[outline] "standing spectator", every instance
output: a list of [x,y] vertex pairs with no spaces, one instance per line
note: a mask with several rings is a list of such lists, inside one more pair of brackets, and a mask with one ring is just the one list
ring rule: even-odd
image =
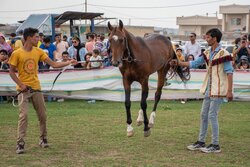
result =
[[[230,102],[233,97],[232,91],[233,75],[232,58],[230,54],[224,49],[222,47],[219,43],[221,39],[222,34],[218,28],[214,28],[209,30],[206,34],[206,39],[211,49],[206,50],[203,55],[197,58],[196,60],[188,62],[179,62],[178,65],[186,67],[195,68],[204,63],[206,63],[207,67],[207,73],[201,89],[201,91],[205,96],[203,102],[201,111],[200,126],[200,131],[198,141],[193,144],[188,146],[187,148],[192,151],[196,150],[200,150],[206,153],[217,152],[221,152],[219,144],[219,133],[218,114],[220,106],[223,101],[223,97],[226,97]],[[205,139],[207,134],[208,124],[211,121],[212,129],[212,143],[205,148]],[[175,64],[174,60],[170,63]]]
[[[90,63],[88,63],[87,68],[87,69],[94,68],[103,68],[102,61],[102,59],[100,55],[100,51],[98,49],[94,49],[93,52],[93,53],[90,59]],[[92,61],[94,62],[91,62]]]
[[63,35],[63,41],[67,43],[68,47],[71,45],[69,44],[67,35]]
[[107,54],[107,50],[104,40],[105,39],[104,35],[98,35],[97,37],[97,41],[95,42],[94,49],[98,49],[100,52],[101,57],[105,57],[105,59],[108,55]]
[[196,42],[196,34],[194,33],[190,33],[189,37],[190,41],[186,42],[184,48],[184,53],[186,57],[188,55],[191,54],[194,56],[195,60],[200,56],[201,52],[201,48],[198,42]]
[[43,42],[44,38],[44,35],[41,31],[39,34],[39,40],[37,46],[38,47],[40,47]]
[[87,52],[91,52],[91,54],[93,50],[95,45],[95,38],[94,34],[90,34],[89,36],[88,34],[88,40],[89,40],[86,44],[85,46],[87,51]]
[[[73,43],[71,47],[69,47],[68,51],[70,58],[72,58],[78,61],[78,62],[80,61],[84,61],[85,53],[86,55],[87,51],[83,45],[81,45],[81,42],[79,38],[78,37],[74,37],[72,40],[72,44]],[[81,68],[83,67],[81,63],[79,63],[73,67],[77,68]]]
[[[42,49],[36,47],[38,42],[38,29],[30,28],[26,28],[24,31],[24,35],[25,43],[23,47],[15,51],[11,56],[9,61],[10,67],[10,76],[17,85],[17,91],[22,92],[18,97],[18,103],[20,104],[19,111],[19,116],[17,138],[17,142],[16,153],[19,154],[24,153],[24,144],[25,146],[24,137],[26,136],[26,132],[28,120],[28,103],[30,99],[36,112],[39,119],[40,127],[40,140],[39,145],[43,148],[48,147],[47,135],[46,114],[46,110],[45,106],[44,97],[41,90],[40,82],[38,78],[38,61],[44,61],[48,64],[55,68],[59,68],[73,64],[77,63],[74,59],[68,62],[55,62],[50,59],[45,53]],[[18,76],[16,73],[17,70]]]
[[[50,38],[51,37],[46,37],[43,40],[43,42],[40,46],[40,48],[44,50],[48,55],[51,60],[55,61],[56,49],[55,45],[51,43]],[[39,62],[39,69],[49,69],[50,67],[50,65],[45,63],[46,62]]]
[[5,37],[1,32],[0,35],[0,50],[4,49],[5,50],[9,53],[7,54],[11,54],[12,50],[13,51],[10,45],[6,42]]
[[248,57],[248,61],[250,61],[250,48],[246,45],[248,45],[247,42],[246,38],[242,38],[240,44],[236,46],[236,48],[233,54],[236,55],[236,62],[238,65],[240,58],[241,60],[241,56],[246,56]]
[[11,47],[13,51],[18,49],[24,46],[23,45],[22,37],[18,36],[17,37],[15,33],[11,33],[10,36],[8,43]]
[[68,48],[69,47],[67,42],[66,42],[62,40],[61,39],[61,34],[56,34],[55,37],[55,42],[53,43],[56,47],[56,55],[55,59],[57,60],[61,60],[62,58],[62,54],[65,50],[66,52]]

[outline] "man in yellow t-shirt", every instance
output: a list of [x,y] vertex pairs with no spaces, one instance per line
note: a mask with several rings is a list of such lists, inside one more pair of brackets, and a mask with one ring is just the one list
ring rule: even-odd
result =
[[[38,62],[42,61],[50,65],[54,68],[58,68],[70,65],[71,64],[75,65],[77,60],[71,60],[67,62],[56,62],[52,61],[42,49],[36,47],[39,38],[38,35],[38,30],[33,28],[26,28],[23,35],[25,42],[23,47],[16,50],[12,54],[9,60],[10,70],[10,76],[17,85],[17,91],[22,92],[18,97],[18,101],[20,105],[19,111],[19,115],[17,139],[17,144],[16,153],[19,154],[24,153],[24,138],[26,134],[27,124],[28,102],[30,98],[33,106],[36,111],[39,118],[40,126],[40,140],[39,145],[44,148],[48,147],[47,137],[46,118],[46,111],[44,99],[41,89],[40,83],[38,77]],[[16,71],[18,72],[18,76],[16,75]]]

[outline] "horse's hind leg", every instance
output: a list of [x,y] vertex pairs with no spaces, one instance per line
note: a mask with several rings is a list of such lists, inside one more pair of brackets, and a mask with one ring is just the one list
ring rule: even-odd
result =
[[149,122],[149,126],[151,129],[154,125],[154,121],[155,119],[157,106],[160,99],[161,98],[162,90],[163,87],[165,82],[165,78],[168,70],[169,70],[169,66],[166,67],[161,69],[162,70],[157,71],[158,73],[158,81],[157,90],[155,94],[155,100],[153,110],[150,116]]
[[133,131],[132,123],[131,114],[131,109],[130,111],[131,105],[130,97],[131,91],[131,82],[125,79],[123,79],[123,83],[125,91],[125,105],[127,117],[127,136],[129,137],[133,136],[134,132]]

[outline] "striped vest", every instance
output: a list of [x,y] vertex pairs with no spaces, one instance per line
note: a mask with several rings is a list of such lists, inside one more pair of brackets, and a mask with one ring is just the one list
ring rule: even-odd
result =
[[[207,86],[210,86],[209,87],[209,96],[212,97],[226,97],[228,88],[228,80],[227,75],[224,71],[224,62],[232,61],[232,56],[229,54],[230,53],[222,48],[214,55],[213,56],[212,60],[210,60],[210,49],[206,50],[202,55],[204,58],[206,62],[207,71],[205,79],[202,86],[200,90],[201,93],[205,94]],[[208,80],[210,80],[210,84],[208,85]]]

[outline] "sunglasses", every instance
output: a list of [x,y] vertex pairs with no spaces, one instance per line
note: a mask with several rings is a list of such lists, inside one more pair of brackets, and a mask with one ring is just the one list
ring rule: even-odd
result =
[[190,36],[188,37],[193,38],[195,36]]
[[72,41],[72,43],[77,43],[77,41]]

